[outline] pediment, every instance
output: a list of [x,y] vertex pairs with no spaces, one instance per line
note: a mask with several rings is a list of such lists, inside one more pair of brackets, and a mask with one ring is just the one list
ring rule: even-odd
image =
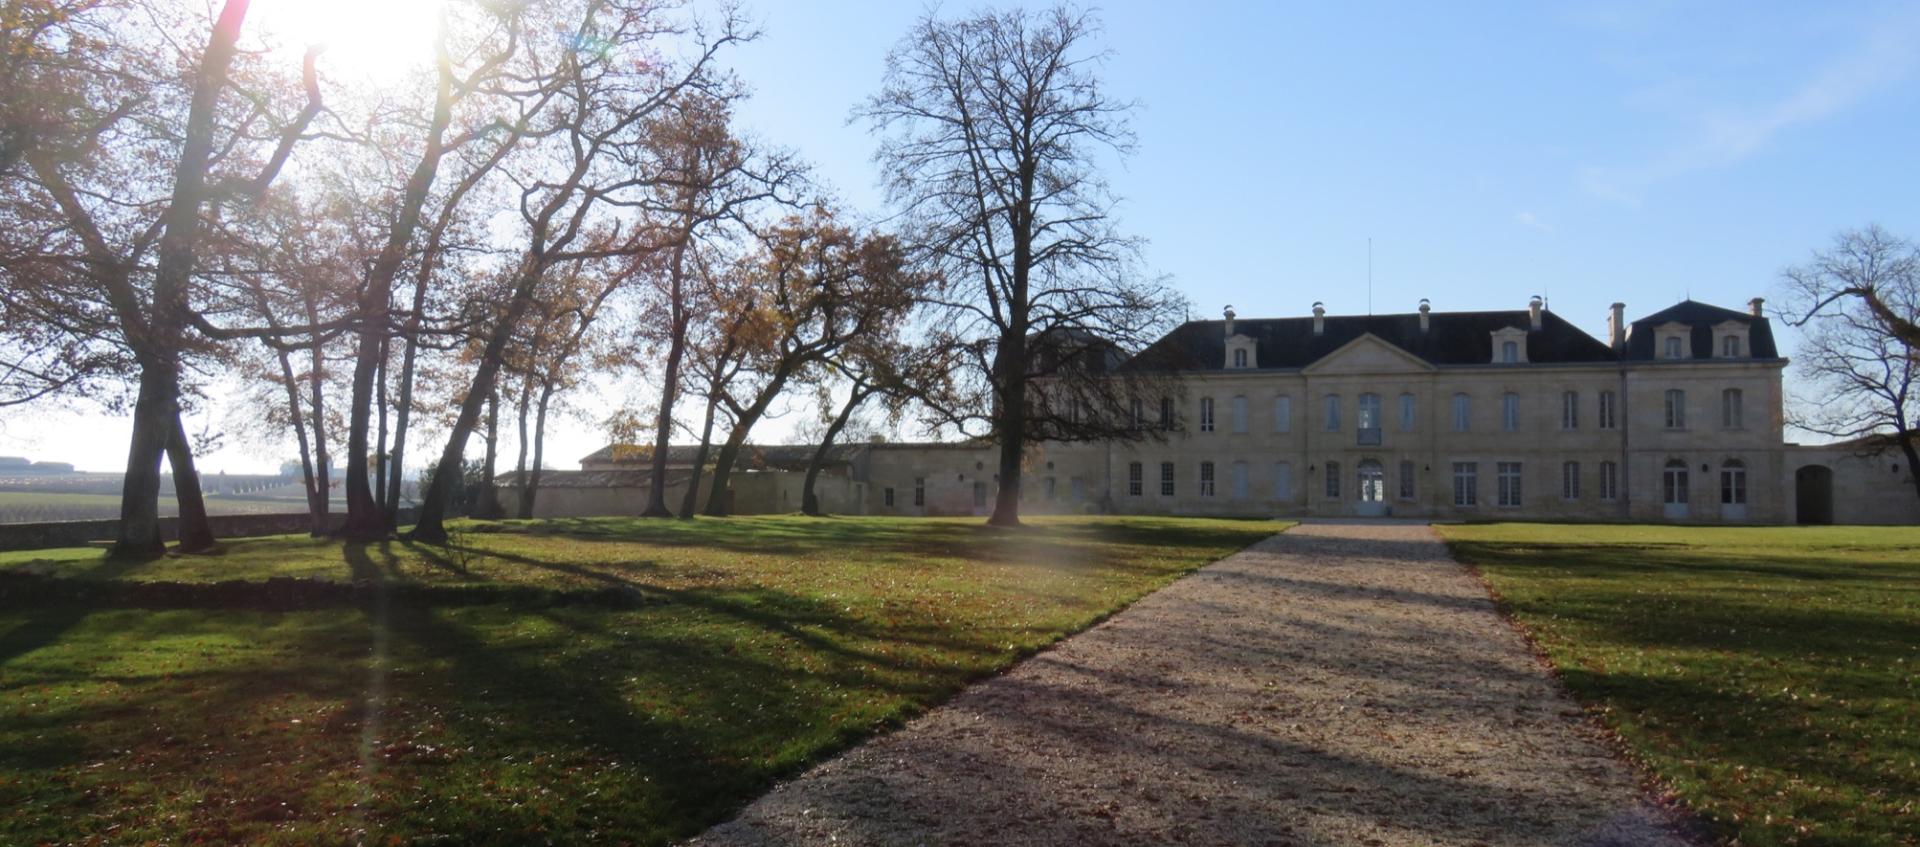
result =
[[1365,333],[1303,368],[1302,373],[1325,374],[1382,374],[1436,371],[1433,365],[1401,348],[1371,333]]

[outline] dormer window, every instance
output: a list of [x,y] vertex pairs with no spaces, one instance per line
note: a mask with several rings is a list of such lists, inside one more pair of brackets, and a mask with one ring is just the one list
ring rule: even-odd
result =
[[1244,349],[1237,349],[1233,351],[1233,368],[1246,368],[1248,360],[1247,351]]
[[1517,341],[1505,341],[1502,344],[1501,362],[1509,364],[1518,363],[1519,357]]
[[1528,363],[1527,338],[1528,334],[1526,330],[1515,327],[1505,327],[1491,332],[1491,363],[1511,365]]
[[1722,339],[1721,350],[1721,356],[1728,358],[1737,358],[1741,356],[1741,345],[1739,336],[1727,336]]
[[1751,348],[1749,341],[1750,327],[1747,323],[1735,320],[1727,320],[1713,327],[1714,348],[1720,358],[1743,358]]
[[1665,340],[1664,358],[1673,359],[1684,358],[1682,339],[1677,336],[1668,336]]

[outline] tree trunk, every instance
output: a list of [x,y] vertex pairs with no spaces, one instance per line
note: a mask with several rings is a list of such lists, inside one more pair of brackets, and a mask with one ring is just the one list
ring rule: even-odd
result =
[[487,432],[484,443],[483,478],[479,491],[474,497],[474,503],[470,512],[473,517],[491,519],[500,517],[503,513],[500,507],[494,481],[497,473],[498,421],[499,401],[498,390],[489,393],[487,404]]
[[815,488],[817,477],[835,439],[847,424],[854,410],[866,397],[861,387],[857,384],[851,389],[848,401],[830,425],[809,461],[803,484],[802,513],[809,516],[822,516]]
[[454,479],[458,476],[466,444],[477,421],[485,396],[493,390],[504,349],[512,332],[528,308],[544,268],[529,259],[531,266],[523,268],[505,314],[491,331],[474,381],[463,400],[459,414],[422,500],[420,518],[410,536],[419,540],[438,543],[447,540],[444,522]]
[[728,498],[728,481],[732,467],[752,427],[783,389],[791,370],[784,365],[777,369],[766,387],[762,389],[752,405],[738,415],[734,425],[716,457],[713,475],[713,489],[709,496],[705,515],[723,517],[731,513]]
[[698,495],[700,488],[700,478],[711,444],[711,435],[717,411],[717,388],[715,393],[710,394],[706,407],[703,425],[698,444],[693,455],[692,472],[683,501],[679,518],[690,520],[697,514]]
[[[389,339],[383,335],[380,350],[380,358],[376,376],[377,435],[374,446],[375,478],[373,494],[378,513],[384,517],[388,512],[386,497],[388,468],[387,455],[388,418],[387,413],[387,380]],[[389,532],[393,527],[389,524],[385,527]]]
[[529,446],[528,418],[532,379],[528,378],[523,383],[521,394],[518,404],[517,455],[515,484],[516,504],[516,517],[525,517],[522,513],[528,508],[527,495],[527,465]]
[[149,558],[165,552],[158,516],[158,496],[160,485],[160,462],[170,433],[168,423],[170,402],[165,387],[167,379],[161,375],[159,366],[143,366],[134,411],[134,422],[123,485],[120,520],[112,553],[117,558]]
[[276,354],[280,367],[287,394],[288,409],[296,437],[302,469],[303,488],[306,492],[313,535],[325,534],[324,499],[315,487],[315,478],[304,416],[299,399],[298,382],[293,373],[288,352],[282,349],[276,349]]
[[525,519],[534,518],[534,507],[541,480],[544,451],[544,431],[550,400],[554,390],[552,384],[543,385],[540,398],[537,403],[534,433],[532,466],[525,480],[525,491],[522,501],[520,518]]
[[[403,485],[406,438],[409,430],[416,353],[418,345],[419,326],[427,289],[428,273],[423,269],[417,282],[411,312],[404,332],[405,340],[398,386],[393,441],[390,461],[393,470],[390,474],[387,498],[387,523],[397,528],[399,505],[403,491]],[[431,265],[432,257],[426,256],[421,260]]]
[[[1026,439],[1026,364],[1024,327],[1013,334],[1016,343],[1003,336],[1000,356],[1002,392],[998,431],[1000,451],[994,509],[988,521],[989,525],[1006,527],[1019,526],[1019,501],[1024,447]],[[1013,349],[1005,349],[1011,343]]]
[[676,248],[670,275],[670,306],[672,322],[668,354],[663,373],[661,399],[656,421],[656,432],[647,504],[640,517],[672,517],[665,503],[666,475],[673,417],[672,413],[678,394],[679,370],[684,353],[687,324],[683,299],[684,257],[685,243]]
[[186,553],[203,551],[213,546],[215,539],[211,530],[196,467],[192,458],[191,447],[177,408],[170,413],[171,427],[166,451],[170,461],[179,513],[177,551]]
[[1920,448],[1916,447],[1914,433],[1903,426],[1897,429],[1895,435],[1907,460],[1907,468],[1914,483],[1916,495],[1920,497]]
[[315,474],[317,498],[315,521],[319,532],[326,533],[330,509],[331,489],[330,455],[328,451],[324,413],[323,371],[324,367],[323,339],[316,333],[310,352],[309,405],[311,414],[315,456]]

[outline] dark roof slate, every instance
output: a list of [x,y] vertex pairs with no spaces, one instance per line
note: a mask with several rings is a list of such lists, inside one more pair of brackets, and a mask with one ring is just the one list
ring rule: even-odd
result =
[[1765,317],[1757,318],[1750,314],[1688,299],[1668,308],[1633,321],[1623,358],[1636,361],[1656,359],[1654,327],[1669,323],[1688,324],[1693,358],[1706,359],[1715,357],[1712,327],[1730,320],[1749,324],[1747,356],[1756,359],[1774,359],[1779,357],[1769,321]]
[[[1526,310],[1509,311],[1431,312],[1428,331],[1421,331],[1417,313],[1364,316],[1326,316],[1323,334],[1313,334],[1313,317],[1235,320],[1235,332],[1255,339],[1255,364],[1260,368],[1304,368],[1368,332],[1434,365],[1491,364],[1493,357],[1491,332],[1504,328],[1527,329],[1531,318]],[[1225,370],[1226,334],[1223,321],[1187,321],[1122,365],[1122,371]],[[1544,311],[1541,331],[1527,333],[1528,359],[1535,363],[1614,362],[1612,349],[1550,311]]]

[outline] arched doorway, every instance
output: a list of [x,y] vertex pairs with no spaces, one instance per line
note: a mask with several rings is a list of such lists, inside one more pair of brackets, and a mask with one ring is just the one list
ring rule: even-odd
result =
[[1358,495],[1359,499],[1357,514],[1369,516],[1384,515],[1386,511],[1384,473],[1382,463],[1368,458],[1357,465]]
[[1831,524],[1833,520],[1833,485],[1831,468],[1820,465],[1808,465],[1797,469],[1795,473],[1796,522],[1800,524]]

